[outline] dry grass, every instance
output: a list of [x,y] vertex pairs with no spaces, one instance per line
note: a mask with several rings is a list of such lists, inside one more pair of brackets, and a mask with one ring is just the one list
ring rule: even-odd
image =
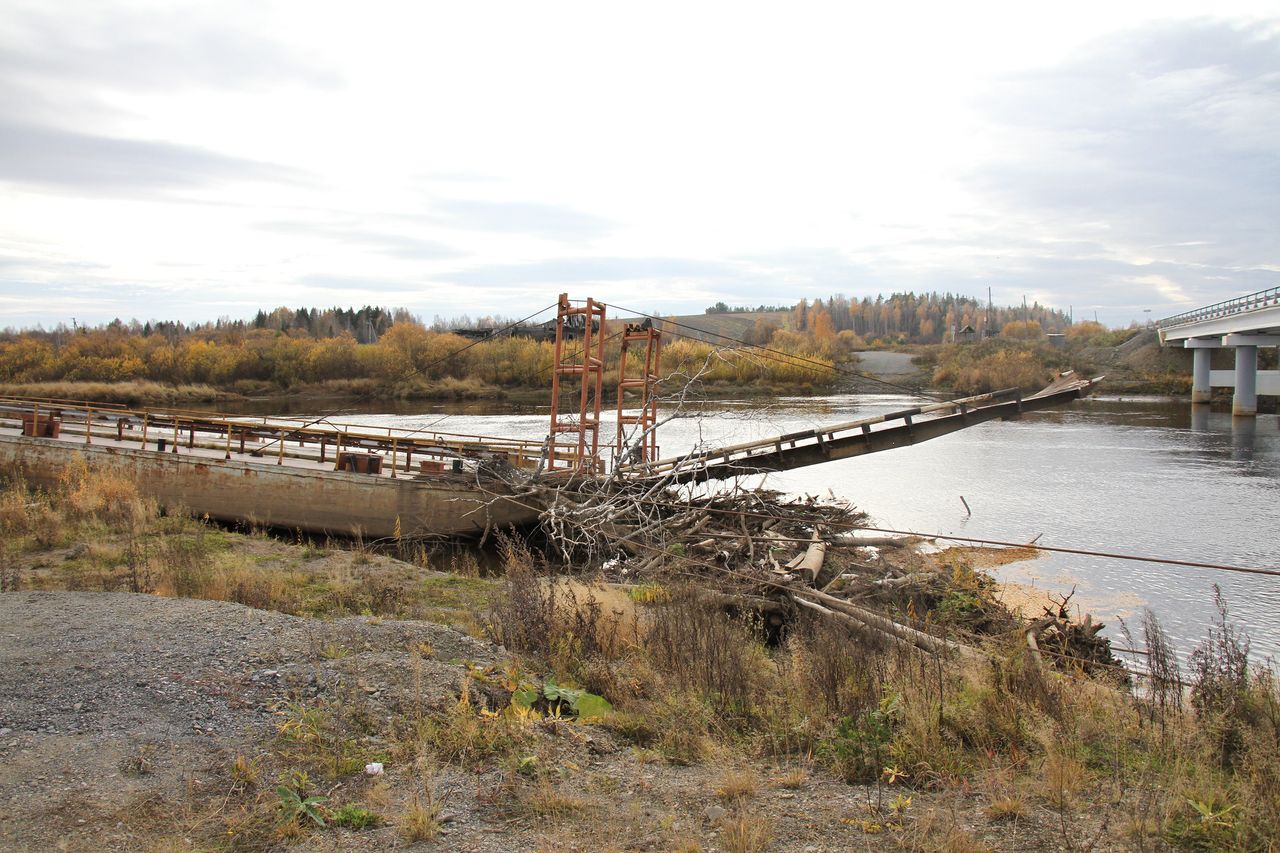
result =
[[406,804],[397,821],[397,827],[402,838],[406,841],[412,843],[432,840],[439,836],[441,830],[438,807],[416,792],[412,799]]
[[804,787],[810,777],[809,771],[803,768],[798,768],[789,770],[776,777],[772,781],[775,787],[787,790],[798,790]]
[[774,837],[774,833],[771,823],[764,817],[749,815],[742,812],[736,812],[722,819],[721,828],[721,842],[726,853],[760,853],[768,848]]
[[1045,346],[1013,341],[992,340],[973,344],[945,347],[939,351],[937,364],[932,379],[937,385],[950,388],[961,394],[979,394],[1001,389],[1017,387],[1027,391],[1038,390],[1050,382],[1058,369],[1065,367],[1063,356]]
[[0,384],[0,395],[31,397],[54,400],[87,401],[137,406],[144,405],[174,405],[211,402],[225,398],[228,394],[207,384],[193,384],[171,385],[145,380],[133,380],[122,382],[94,382],[60,381]]
[[716,797],[725,802],[733,802],[752,798],[756,795],[760,780],[758,774],[749,769],[727,769],[721,775],[717,783],[715,791]]
[[592,802],[578,794],[556,785],[549,780],[543,779],[530,786],[521,788],[516,799],[516,811],[522,815],[556,820],[587,813],[592,809]]
[[297,615],[365,614],[428,619],[481,633],[476,614],[486,608],[496,584],[484,579],[445,575],[332,543],[323,548],[302,539],[297,546],[260,536],[234,534],[198,519],[180,515],[162,516],[154,503],[140,497],[133,482],[92,472],[83,461],[74,461],[60,471],[53,489],[33,492],[18,475],[0,479],[0,591],[19,589],[121,591],[232,602]]
[[1014,821],[1025,816],[1027,812],[1025,803],[1017,797],[1007,796],[993,799],[985,809],[984,812],[991,821],[998,822]]
[[[1039,669],[1015,636],[982,666],[908,653],[823,621],[796,621],[783,645],[767,649],[757,625],[704,606],[678,587],[626,609],[585,587],[547,583],[529,553],[512,546],[500,597],[484,579],[431,575],[370,555],[361,566],[348,553],[237,537],[189,518],[162,518],[126,484],[73,467],[49,493],[34,493],[12,478],[0,491],[0,555],[23,570],[4,587],[112,589],[214,598],[300,613],[490,611],[486,624],[520,656],[523,671],[555,676],[559,684],[600,692],[617,710],[599,724],[636,746],[636,760],[691,764],[713,760],[740,768],[771,756],[794,768],[769,780],[776,788],[801,788],[819,764],[878,793],[886,784],[909,785],[917,806],[901,818],[900,842],[916,849],[981,850],[972,835],[928,799],[957,789],[985,795],[985,820],[1024,828],[1045,816],[1028,805],[1033,797],[1051,804],[1064,822],[1110,818],[1112,827],[1148,845],[1260,849],[1280,834],[1280,701],[1273,675],[1246,656],[1244,641],[1223,613],[1186,678],[1156,621],[1144,626],[1156,687],[1136,695],[1078,676]],[[536,757],[539,769],[561,766],[549,740],[566,727],[505,708],[484,709],[468,686],[450,706],[378,733],[397,755],[419,756],[512,777],[501,806],[530,819],[595,814],[599,806],[564,778],[516,772],[522,758]],[[292,709],[290,729],[260,772],[244,756],[228,770],[227,786],[236,786],[239,832],[259,838],[261,817],[252,800],[271,788],[267,767],[282,760],[332,779],[360,771],[366,745],[357,722],[330,708]],[[721,831],[723,849],[760,850],[771,843],[767,827],[745,813],[764,782],[751,771],[731,768],[708,786],[733,812]],[[432,798],[371,787],[362,800],[378,813],[397,814],[401,835],[439,832]],[[317,656],[340,657],[338,646],[316,650]]]

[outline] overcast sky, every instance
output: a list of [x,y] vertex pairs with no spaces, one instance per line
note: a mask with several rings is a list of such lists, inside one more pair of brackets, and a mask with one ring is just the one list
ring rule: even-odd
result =
[[251,316],[258,308],[374,304],[406,307],[421,315],[521,316],[550,304],[561,290],[643,310],[692,314],[711,304],[791,303],[802,297],[938,289],[1018,304],[1023,297],[1121,325],[1280,284],[1280,2],[919,4],[587,3],[49,2],[2,1],[0,21],[0,327],[120,318],[200,320]]

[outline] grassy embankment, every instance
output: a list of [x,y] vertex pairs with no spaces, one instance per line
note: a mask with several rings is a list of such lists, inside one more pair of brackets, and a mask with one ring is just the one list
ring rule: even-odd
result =
[[1028,391],[1041,389],[1059,372],[1069,369],[1086,376],[1107,374],[1109,390],[1130,393],[1173,394],[1187,393],[1191,385],[1189,361],[1182,351],[1161,350],[1154,333],[1134,329],[1109,331],[1094,323],[1081,323],[1070,328],[1061,348],[1051,346],[1039,335],[1022,339],[1004,337],[977,342],[936,345],[914,349],[922,369],[930,372],[934,385],[964,394],[977,394],[1016,386]]
[[[525,393],[545,394],[552,381],[553,344],[519,337],[474,343],[454,334],[433,332],[411,322],[394,324],[375,344],[360,344],[348,335],[321,339],[262,330],[211,340],[190,337],[173,344],[159,335],[145,337],[95,329],[74,335],[59,348],[28,333],[0,341],[0,394],[135,404],[186,405],[249,397],[294,396],[345,398],[492,399]],[[674,339],[664,345],[661,372],[680,385],[695,376],[702,395],[823,391],[835,386],[836,374],[823,368],[848,357],[852,338],[785,332],[778,332],[769,346],[785,355],[767,358],[747,350],[727,351],[699,341]],[[605,375],[610,394],[620,358],[620,341],[606,328]],[[638,353],[632,351],[631,375],[639,371]]]
[[[1036,663],[1017,635],[989,643],[987,663],[923,656],[825,622],[800,620],[780,647],[766,648],[755,625],[697,605],[677,588],[644,587],[632,607],[603,606],[588,593],[542,584],[534,557],[512,545],[500,580],[442,575],[356,550],[339,552],[232,534],[183,517],[161,517],[127,482],[96,477],[73,465],[52,493],[33,493],[11,479],[0,492],[0,559],[4,589],[102,589],[218,599],[317,617],[352,613],[452,621],[504,643],[514,657],[506,666],[477,669],[457,701],[404,718],[372,719],[333,699],[282,704],[277,736],[250,757],[239,755],[224,769],[225,793],[214,810],[177,829],[189,849],[265,849],[303,835],[391,823],[405,841],[438,835],[447,796],[436,782],[445,770],[461,768],[485,780],[481,806],[512,822],[530,821],[608,850],[643,823],[648,841],[666,849],[701,850],[668,820],[633,813],[618,802],[616,773],[667,765],[728,767],[705,797],[723,805],[717,846],[734,852],[787,848],[758,812],[769,800],[803,790],[819,774],[837,774],[866,795],[841,824],[869,845],[921,850],[981,850],[977,835],[1020,826],[1038,827],[1033,846],[1089,847],[1101,840],[1148,850],[1166,844],[1189,849],[1267,849],[1280,834],[1280,701],[1272,673],[1245,660],[1241,641],[1225,617],[1195,654],[1185,690],[1159,624],[1149,617],[1145,639],[1158,680],[1146,691]],[[635,769],[595,774],[564,757],[591,733],[631,746],[618,760]],[[956,594],[968,602],[986,597],[990,586],[960,561],[955,564]],[[414,768],[407,781],[369,780],[359,771],[368,759]],[[605,698],[591,720],[577,719],[579,694],[554,692],[552,684]],[[957,815],[957,802],[977,797],[983,804],[978,817]],[[302,808],[308,796],[322,792],[330,799]]]

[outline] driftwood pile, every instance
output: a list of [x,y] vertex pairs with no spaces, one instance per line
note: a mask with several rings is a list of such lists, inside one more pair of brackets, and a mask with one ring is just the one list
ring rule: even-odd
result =
[[1115,670],[1123,665],[1113,656],[1109,640],[1099,634],[1105,623],[1095,622],[1088,613],[1078,620],[1072,617],[1069,604],[1075,589],[1071,593],[1059,598],[1050,597],[1052,605],[1043,606],[1043,615],[1025,625],[1024,634],[1028,647],[1052,662],[1066,662],[1092,674],[1100,669]]
[[779,493],[753,489],[697,497],[668,490],[562,490],[543,504],[550,507],[542,522],[552,548],[564,564],[598,569],[607,580],[628,584],[689,582],[701,598],[736,611],[754,610],[770,625],[781,626],[802,609],[879,634],[895,643],[931,652],[981,657],[977,647],[984,637],[1024,635],[1041,644],[1046,665],[1091,667],[1115,663],[1099,625],[1086,618],[1083,624],[1071,621],[1065,599],[1052,621],[1039,620],[1030,625],[999,602],[990,576],[957,567],[962,558],[943,559],[919,537],[873,536],[859,531],[869,523],[865,514],[844,502],[813,498],[786,501]]

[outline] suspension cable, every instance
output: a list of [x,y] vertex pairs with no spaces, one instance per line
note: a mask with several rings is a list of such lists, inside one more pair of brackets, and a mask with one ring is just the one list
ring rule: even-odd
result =
[[[976,546],[1028,549],[1052,553],[1059,553],[1220,571],[1280,577],[1280,569],[1227,565],[1153,556],[1128,554],[1087,549],[1012,542],[999,540],[885,528],[851,522],[841,522],[815,516],[801,516],[789,516],[797,521],[852,531],[856,530],[959,542]],[[731,508],[704,506],[698,508],[704,511],[752,518],[773,519],[773,515]],[[637,499],[641,503],[670,508],[690,509],[686,505],[674,502],[666,502],[649,499]]]
[[[758,344],[753,344],[726,334],[700,329],[694,326],[615,304],[609,306],[618,310],[695,332],[699,335],[712,336],[728,342],[785,358],[793,359],[808,365],[815,370],[823,370],[864,379],[922,398],[944,401],[946,399],[925,392],[919,388],[889,381],[873,375],[832,365],[802,356],[796,355]],[[671,333],[685,339],[706,341],[689,334]],[[802,366],[800,363],[792,366]]]

